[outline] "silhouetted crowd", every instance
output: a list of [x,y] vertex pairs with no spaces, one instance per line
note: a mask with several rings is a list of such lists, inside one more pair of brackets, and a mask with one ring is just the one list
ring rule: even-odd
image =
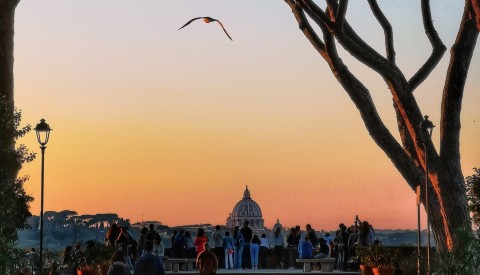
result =
[[[374,243],[375,235],[373,227],[367,221],[361,222],[357,218],[354,225],[348,227],[341,223],[333,236],[327,233],[320,237],[310,224],[306,224],[304,231],[298,226],[292,227],[286,237],[281,227],[276,227],[272,236],[268,237],[264,234],[256,235],[249,226],[249,222],[245,221],[242,227],[235,226],[232,233],[228,230],[221,232],[221,227],[217,224],[210,240],[203,228],[199,228],[195,236],[185,230],[174,231],[170,238],[171,248],[166,256],[161,235],[156,231],[153,224],[142,228],[138,240],[133,237],[128,228],[114,224],[108,230],[105,240],[105,245],[118,247],[112,258],[107,275],[121,275],[166,274],[164,265],[170,259],[193,259],[194,267],[201,274],[214,274],[219,268],[232,269],[287,268],[295,268],[296,259],[312,259],[335,258],[335,268],[339,270],[357,270],[348,259],[355,259],[355,251],[358,246],[366,246]],[[68,246],[65,250],[62,266],[75,266],[71,255],[75,248]]]

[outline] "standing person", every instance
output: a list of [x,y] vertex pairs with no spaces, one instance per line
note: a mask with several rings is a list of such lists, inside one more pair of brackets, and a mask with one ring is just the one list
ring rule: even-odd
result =
[[176,235],[174,239],[173,248],[173,254],[175,258],[184,258],[185,256],[185,245],[184,230],[182,229]]
[[251,259],[252,267],[254,270],[258,269],[259,249],[260,243],[261,243],[259,237],[258,239],[258,235],[255,234],[252,239],[251,243],[250,248]]
[[153,243],[154,247],[152,253],[160,258],[161,261],[163,262],[163,261],[165,254],[164,255],[165,249],[161,238],[159,234],[153,241]]
[[296,225],[295,227],[296,237],[296,244],[298,245],[300,243],[302,235],[301,231],[301,227],[300,225]]
[[356,256],[355,249],[355,245],[358,241],[359,233],[358,235],[358,230],[355,226],[351,226],[349,229],[350,232],[349,237],[347,243],[349,257],[346,259],[349,259]]
[[242,266],[243,269],[247,269],[245,268],[251,269],[252,267],[250,253],[250,244],[253,237],[253,232],[251,228],[249,226],[249,221],[244,221],[243,226],[240,232],[242,235],[244,240],[243,245]]
[[214,252],[216,256],[219,263],[219,267],[221,267],[225,266],[224,259],[225,259],[224,256],[223,239],[222,235],[220,231],[221,228],[220,225],[216,225],[215,227],[215,231],[213,234]]
[[196,257],[196,249],[195,247],[193,237],[192,239],[191,234],[189,231],[185,231],[184,238],[185,236],[185,240],[186,254],[187,258],[195,259]]
[[289,266],[294,268],[296,260],[295,262],[295,260],[298,256],[298,248],[300,241],[300,232],[297,231],[296,228],[291,228],[290,231],[289,235],[287,237],[287,246],[289,254]]
[[267,268],[267,259],[270,249],[269,241],[265,234],[264,233],[261,235],[260,242],[260,248],[259,255],[260,263],[260,267],[264,269]]
[[125,255],[123,251],[119,249],[118,251],[117,249],[111,259],[111,263],[112,263],[109,267],[108,272],[107,270],[107,275],[131,275],[130,267],[126,264],[125,259]]
[[147,240],[148,229],[145,227],[143,227],[140,233],[140,234],[138,242],[138,256],[140,257],[143,255],[144,251],[145,244]]
[[232,237],[230,236],[230,232],[226,231],[225,233],[225,237],[223,239],[223,248],[225,256],[224,258],[225,260],[225,269],[233,269],[233,261],[234,245],[234,241]]
[[309,236],[305,236],[305,240],[301,241],[298,247],[299,258],[302,259],[311,259],[313,255],[313,246],[309,239]]
[[177,233],[176,229],[175,231],[174,229],[172,236],[170,238],[171,244],[171,248],[170,253],[171,251],[171,257],[173,258],[177,257],[176,256],[174,252],[174,244]]
[[199,228],[197,234],[197,235],[194,241],[194,244],[196,248],[197,255],[204,250],[204,244],[209,241],[205,233],[203,228]]
[[151,224],[148,225],[147,240],[149,241],[153,241],[155,238],[156,233],[157,235],[157,231],[155,231],[155,227],[152,222]]
[[114,223],[115,224],[112,224],[106,234],[106,238],[108,241],[110,245],[115,245],[115,241],[116,241],[120,232],[120,230],[118,227],[118,225]]
[[338,255],[337,259],[338,259],[337,265],[340,270],[345,270],[346,261],[347,257],[347,250],[348,238],[347,227],[342,223],[340,224],[339,225],[339,230],[337,236],[337,249]]
[[128,252],[131,259],[131,261],[132,269],[139,257],[138,254],[138,243],[134,237],[131,233],[128,227],[125,227],[125,233],[128,237],[129,241],[128,248]]
[[358,246],[367,246],[371,244],[372,242],[370,238],[370,226],[368,222],[367,221],[363,221],[361,224],[361,225],[358,238]]
[[274,237],[273,241],[275,253],[277,261],[277,268],[281,268],[283,269],[284,264],[283,259],[284,239],[283,234],[280,227],[277,227],[274,233]]
[[154,247],[153,242],[149,240],[145,244],[145,251],[144,255],[140,258],[135,267],[134,271],[134,275],[164,275],[165,271],[162,263],[159,257],[155,256],[152,252]]
[[240,269],[242,266],[243,250],[243,246],[244,240],[243,236],[240,232],[239,226],[235,226],[233,235],[234,243],[234,269]]
[[216,272],[218,268],[218,261],[215,255],[215,254],[210,251],[208,242],[205,242],[203,246],[203,250],[199,254],[196,261],[196,265],[199,271],[199,275],[207,275],[216,274]]
[[123,251],[125,255],[125,258],[127,265],[133,268],[133,266],[131,254],[131,246],[130,248],[131,243],[130,234],[127,233],[128,229],[124,226],[120,226],[120,232],[115,242],[117,246],[120,246]]
[[[164,248],[161,239],[161,237],[159,233],[154,229],[154,224],[149,224],[149,229],[147,233],[147,241],[152,241],[154,245],[154,247],[153,251],[157,254],[160,250],[163,256]],[[161,247],[158,246],[162,245],[161,246]]]
[[319,244],[319,240],[315,230],[312,228],[310,224],[307,224],[306,227],[307,234],[311,243],[315,249],[318,245]]
[[374,244],[375,242],[375,232],[372,224],[369,224],[369,229],[370,227],[369,234],[370,244]]

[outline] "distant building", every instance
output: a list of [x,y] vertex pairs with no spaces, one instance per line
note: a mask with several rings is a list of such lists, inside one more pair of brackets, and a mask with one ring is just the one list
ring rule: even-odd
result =
[[278,218],[277,217],[277,221],[276,223],[273,227],[273,231],[275,231],[278,226],[281,230],[284,230],[283,227]]
[[255,230],[264,230],[264,220],[262,216],[262,212],[260,207],[251,197],[249,189],[248,191],[248,186],[246,186],[243,197],[234,207],[226,222],[226,228],[232,228],[236,226],[242,227],[244,221],[248,221],[251,228]]

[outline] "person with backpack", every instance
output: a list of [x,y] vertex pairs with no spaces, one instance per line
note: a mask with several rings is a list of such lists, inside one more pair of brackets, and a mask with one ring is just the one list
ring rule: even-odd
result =
[[145,254],[140,258],[135,267],[133,275],[164,275],[165,271],[164,267],[159,257],[154,255],[152,252],[154,246],[152,241],[148,240],[145,244]]

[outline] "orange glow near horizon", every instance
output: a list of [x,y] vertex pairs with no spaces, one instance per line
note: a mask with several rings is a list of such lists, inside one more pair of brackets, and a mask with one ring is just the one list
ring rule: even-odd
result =
[[[223,224],[248,185],[253,199],[261,206],[266,227],[272,227],[278,218],[284,226],[312,224],[315,229],[334,230],[339,223],[352,224],[356,215],[382,229],[416,229],[416,197],[389,160],[368,135],[358,112],[323,60],[302,35],[287,5],[283,3],[246,3],[242,1],[174,1],[147,1],[141,4],[123,0],[106,0],[91,9],[91,2],[43,0],[39,1],[21,1],[16,11],[15,42],[15,104],[23,113],[22,124],[35,125],[43,117],[53,129],[45,154],[45,210],[73,210],[80,214],[115,213],[132,221],[156,220],[170,226],[202,223]],[[431,49],[423,30],[418,6],[398,16],[394,9],[403,7],[402,1],[385,8],[394,26],[398,64],[408,74],[413,74],[429,56]],[[461,154],[464,176],[472,174],[472,168],[480,166],[479,124],[480,86],[479,54],[475,52],[465,91],[462,118]],[[382,79],[344,53],[342,57],[370,90],[382,118],[393,134],[398,137],[391,96]],[[415,94],[423,112],[439,125],[441,93],[448,61],[447,55]],[[430,4],[440,36],[448,46],[452,44],[456,33],[452,26],[460,19],[463,4],[440,0]],[[368,4],[350,3],[348,19],[376,50],[383,53],[383,33],[374,18],[357,15],[368,11]],[[23,168],[20,175],[30,174],[25,190],[36,199],[31,205],[31,213],[38,216],[40,207],[40,154],[37,159]],[[187,19],[208,14],[222,21],[234,40],[230,41],[220,29],[203,24],[193,24],[181,32],[176,31]],[[34,132],[29,134],[18,142],[25,143],[30,150],[40,153]],[[437,126],[432,136],[437,145],[440,134]]]

